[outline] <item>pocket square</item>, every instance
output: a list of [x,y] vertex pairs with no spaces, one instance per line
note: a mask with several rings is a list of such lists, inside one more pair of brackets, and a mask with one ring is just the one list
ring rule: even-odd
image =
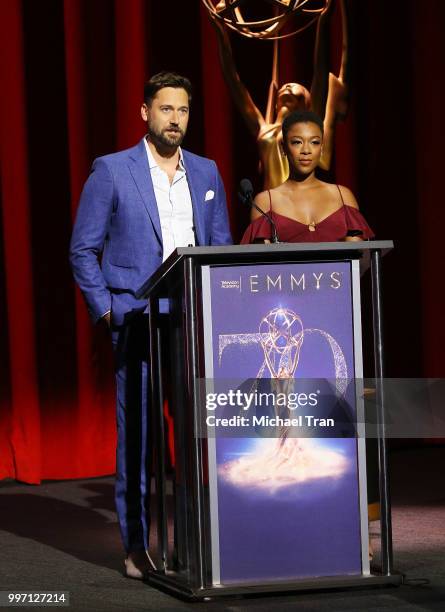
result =
[[213,190],[208,190],[205,195],[205,200],[206,202],[213,199],[215,194]]

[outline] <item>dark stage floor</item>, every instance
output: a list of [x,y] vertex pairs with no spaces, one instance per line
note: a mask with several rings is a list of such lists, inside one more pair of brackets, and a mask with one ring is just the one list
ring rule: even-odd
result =
[[[123,578],[123,557],[113,504],[113,478],[62,482],[50,482],[38,487],[19,484],[11,481],[0,483],[0,590],[70,591],[71,610],[185,610],[189,609],[228,610],[295,610],[307,611],[330,610],[334,611],[383,610],[445,610],[445,447],[395,450],[391,455],[395,567],[407,576],[408,583],[398,588],[310,593],[247,599],[228,599],[203,603],[183,603],[140,582]],[[372,527],[373,541],[377,541],[378,525]]]

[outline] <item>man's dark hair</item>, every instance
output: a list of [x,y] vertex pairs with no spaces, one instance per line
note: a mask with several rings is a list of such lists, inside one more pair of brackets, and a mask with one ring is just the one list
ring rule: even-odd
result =
[[156,74],[147,81],[144,86],[144,102],[148,105],[150,105],[157,92],[163,88],[167,87],[180,88],[184,89],[188,93],[189,104],[191,103],[192,97],[192,86],[190,80],[174,72],[163,71]]
[[323,136],[323,123],[320,117],[314,113],[310,111],[295,111],[287,115],[282,124],[282,128],[283,140],[286,141],[288,131],[289,131],[292,126],[298,123],[308,123],[310,122],[316,124],[320,129]]

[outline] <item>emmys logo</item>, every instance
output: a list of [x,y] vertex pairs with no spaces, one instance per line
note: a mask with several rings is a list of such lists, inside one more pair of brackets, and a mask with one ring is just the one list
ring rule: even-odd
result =
[[342,272],[334,271],[329,274],[325,274],[324,272],[307,274],[303,273],[299,275],[289,274],[280,274],[273,276],[268,274],[262,275],[255,274],[249,276],[248,281],[249,289],[251,293],[258,293],[276,291],[289,291],[293,292],[311,289],[319,290],[325,288],[337,290],[342,286]]

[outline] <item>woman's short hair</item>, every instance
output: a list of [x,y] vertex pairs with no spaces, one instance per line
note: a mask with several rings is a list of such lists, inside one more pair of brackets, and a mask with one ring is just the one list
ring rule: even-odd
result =
[[287,115],[282,124],[282,128],[283,140],[286,141],[288,131],[289,131],[292,126],[298,123],[314,123],[319,127],[323,136],[323,122],[319,116],[314,113],[310,111],[294,111]]

